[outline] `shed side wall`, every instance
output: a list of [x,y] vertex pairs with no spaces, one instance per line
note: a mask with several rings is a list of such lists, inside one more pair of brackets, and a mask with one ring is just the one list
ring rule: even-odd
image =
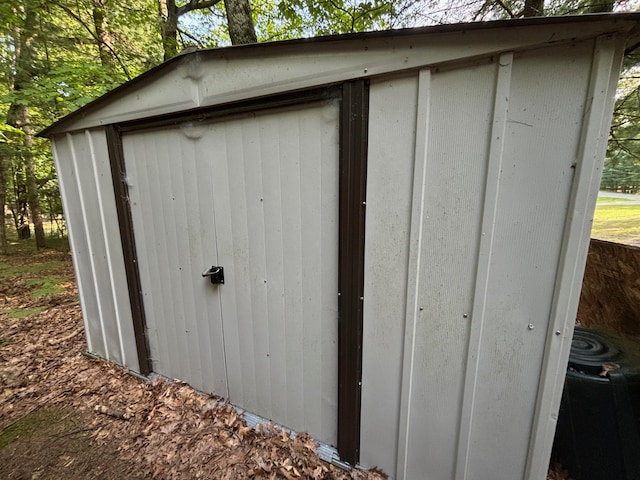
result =
[[372,83],[368,185],[363,362],[362,464],[369,467],[377,465],[400,478],[478,479],[496,478],[496,459],[500,459],[500,479],[524,478],[536,407],[539,384],[557,278],[584,115],[588,112],[587,98],[594,42],[586,42],[500,56],[496,62],[439,72],[425,69],[416,77],[382,79]]
[[139,370],[121,243],[105,134],[103,130],[87,130],[54,138],[54,155],[61,186],[64,211],[70,234],[71,247],[82,306],[89,352],[121,365],[125,365],[134,371]]
[[[588,89],[593,41],[576,45],[525,53],[514,57],[496,209],[486,300],[482,306],[485,315],[478,351],[476,385],[473,402],[467,401],[472,413],[466,476],[457,478],[482,479],[495,474],[495,459],[501,458],[501,469],[507,478],[521,478],[524,472],[538,389],[570,196]],[[472,323],[479,312],[473,311]],[[505,456],[505,446],[512,454]]]

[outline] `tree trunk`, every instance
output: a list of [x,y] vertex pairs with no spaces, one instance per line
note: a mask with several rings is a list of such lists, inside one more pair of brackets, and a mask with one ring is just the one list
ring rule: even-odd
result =
[[38,190],[35,171],[35,165],[32,151],[33,133],[28,109],[25,105],[19,104],[12,104],[7,115],[7,122],[8,124],[21,129],[25,133],[24,138],[24,144],[25,148],[22,157],[25,168],[26,186],[31,220],[34,226],[37,247],[42,248],[46,247],[46,239],[43,226],[43,222],[38,194]]
[[257,39],[253,22],[249,0],[224,0],[228,25],[228,29],[231,41],[233,45],[252,43],[256,43]]
[[525,3],[522,15],[523,17],[527,17],[544,16],[544,0],[525,0]]
[[165,61],[175,56],[179,53],[178,50],[177,33],[178,27],[178,11],[174,0],[159,0],[159,10],[161,33]]
[[588,13],[601,13],[612,12],[615,2],[610,0],[592,0],[592,2],[588,9]]
[[[46,241],[43,226],[36,181],[34,160],[32,151],[33,131],[27,106],[20,103],[12,103],[7,113],[7,124],[20,129],[24,132],[24,152],[21,157],[25,167],[26,178],[27,196],[36,237],[36,247],[41,248],[46,247]],[[17,37],[15,71],[13,83],[13,90],[17,92],[29,88],[33,82],[33,77],[37,72],[35,71],[32,45],[38,22],[34,6],[28,2],[25,6],[25,21],[24,26]]]
[[1,211],[0,240],[0,254],[7,254],[7,246],[5,218],[5,206],[7,202],[7,184],[6,161],[5,153],[0,151],[0,207]]
[[116,63],[112,50],[113,40],[108,27],[107,6],[107,0],[93,0],[93,17],[96,34],[97,44],[102,65],[110,67],[115,67]]

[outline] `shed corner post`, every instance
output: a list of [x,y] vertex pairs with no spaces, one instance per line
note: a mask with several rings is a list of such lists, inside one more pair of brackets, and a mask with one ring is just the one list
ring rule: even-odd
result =
[[122,245],[127,283],[132,315],[137,354],[141,374],[146,375],[152,372],[150,357],[150,353],[146,331],[145,313],[135,243],[134,229],[129,199],[128,186],[126,182],[126,169],[121,134],[118,128],[112,124],[105,127],[106,133],[108,152],[121,240]]
[[359,462],[361,417],[363,308],[366,186],[369,100],[369,82],[363,79],[343,83],[341,111],[340,135],[339,222],[339,255],[338,350],[338,450],[341,460],[354,466]]
[[615,102],[615,95],[619,73],[622,65],[626,36],[621,34],[600,36],[595,39],[591,71],[578,150],[576,154],[576,168],[568,208],[568,214],[558,266],[554,296],[549,323],[534,417],[529,445],[525,475],[525,480],[535,480],[546,478],[548,464],[551,453],[568,360],[570,352],[574,325],[577,312],[589,243],[590,233],[602,172],[602,160],[605,155],[610,124]]

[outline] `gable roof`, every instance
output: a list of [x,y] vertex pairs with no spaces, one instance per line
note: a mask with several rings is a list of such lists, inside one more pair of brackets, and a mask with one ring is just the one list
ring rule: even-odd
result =
[[197,51],[175,57],[151,69],[62,118],[40,132],[39,136],[50,137],[64,132],[184,111],[324,85],[328,85],[356,78],[371,77],[399,71],[443,65],[490,56],[506,51],[517,51],[594,38],[601,35],[621,33],[632,37],[628,44],[634,48],[638,41],[640,13],[606,14],[534,18],[455,24],[320,37],[243,45]]

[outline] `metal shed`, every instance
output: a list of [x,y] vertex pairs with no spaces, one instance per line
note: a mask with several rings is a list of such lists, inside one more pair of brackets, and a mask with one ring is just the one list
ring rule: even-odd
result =
[[219,394],[244,410],[310,435],[336,449],[343,462],[381,468],[398,479],[545,479],[568,356],[619,71],[625,48],[637,39],[638,14],[618,14],[489,22],[318,38],[199,51],[174,58],[57,122],[42,133],[52,139],[78,281],[89,352],[144,374],[152,372],[186,381],[198,389]]

